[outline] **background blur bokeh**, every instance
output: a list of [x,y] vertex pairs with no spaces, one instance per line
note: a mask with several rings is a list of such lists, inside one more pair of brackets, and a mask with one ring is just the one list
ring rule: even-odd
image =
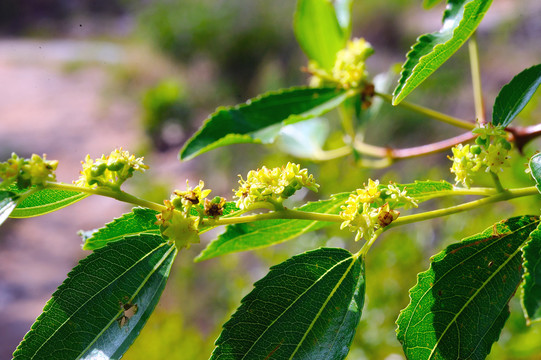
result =
[[[238,176],[262,165],[277,166],[296,159],[275,146],[241,145],[221,149],[182,164],[176,159],[179,148],[216,106],[236,104],[265,91],[306,83],[306,75],[299,70],[307,62],[295,41],[291,25],[295,3],[290,0],[80,0],[3,0],[0,5],[0,159],[6,159],[13,150],[21,155],[46,153],[48,158],[60,160],[58,179],[69,183],[78,176],[80,161],[87,153],[96,158],[118,146],[144,157],[151,170],[127,183],[131,191],[156,202],[168,197],[171,191],[202,179],[214,194],[230,198]],[[221,326],[269,267],[303,251],[321,246],[340,246],[356,250],[351,235],[331,228],[277,246],[248,253],[235,254],[196,264],[191,261],[216,232],[204,236],[202,245],[180,252],[160,304],[132,348],[125,354],[125,359],[208,359]],[[130,209],[125,205],[103,198],[89,198],[67,209],[38,218],[6,221],[0,232],[0,359],[8,359],[50,296],[76,262],[84,256],[77,230],[97,228]],[[508,216],[539,212],[540,200],[529,198],[389,231],[373,248],[367,260],[367,302],[349,359],[403,359],[400,346],[395,337],[394,320],[409,301],[408,290],[416,283],[416,274],[428,267],[429,258],[450,243],[477,232]],[[483,81],[488,109],[499,89],[520,71],[541,61],[541,3],[537,0],[499,0],[494,3],[478,31]],[[400,62],[418,35],[439,29],[444,3],[429,11],[421,10],[421,0],[355,1],[353,35],[366,38],[377,51],[368,64],[371,74],[387,72]],[[315,174],[321,185],[320,197],[357,188],[369,177],[404,182],[427,179],[452,181],[445,153],[399,163],[385,170],[370,171],[356,167],[351,157],[325,163],[296,160]],[[467,49],[463,49],[410,96],[410,100],[470,120],[474,115]],[[454,128],[384,105],[376,119],[365,125],[372,144],[403,147],[422,144],[460,133]],[[490,359],[541,359],[541,325],[526,327],[516,298],[511,304],[513,311],[499,342],[493,348]],[[512,171],[503,180],[506,186],[531,185],[523,170],[526,160],[515,154]],[[524,125],[540,122],[539,95],[517,120]],[[343,142],[334,118],[330,113],[328,147],[337,147]],[[541,147],[537,141],[525,148],[528,156]],[[427,208],[453,203],[449,200],[426,204]]]

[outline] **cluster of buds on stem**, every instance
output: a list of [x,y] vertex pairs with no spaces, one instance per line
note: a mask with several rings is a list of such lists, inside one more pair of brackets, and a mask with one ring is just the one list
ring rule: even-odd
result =
[[347,228],[353,232],[357,232],[355,240],[357,241],[362,237],[368,240],[372,238],[377,230],[387,226],[397,219],[400,213],[394,208],[401,207],[407,209],[418,206],[417,202],[412,197],[408,196],[406,190],[401,189],[391,183],[386,187],[380,186],[378,180],[374,181],[370,179],[363,189],[358,189],[349,196],[339,215],[344,220],[341,225],[341,229]]
[[264,167],[255,171],[251,170],[247,175],[246,181],[242,177],[239,181],[239,188],[235,192],[235,196],[239,199],[236,203],[237,207],[241,209],[246,210],[256,203],[270,203],[274,205],[280,205],[283,201],[291,196],[298,190],[305,187],[317,193],[319,185],[315,181],[312,174],[308,174],[307,169],[301,169],[299,164],[288,163],[285,167],[271,169]]
[[499,127],[495,127],[489,123],[477,128],[472,131],[474,134],[478,135],[473,145],[464,145],[460,144],[452,148],[453,156],[448,158],[453,162],[450,172],[455,174],[455,182],[469,188],[473,182],[473,175],[483,169],[487,172],[491,172],[495,173],[502,172],[504,167],[509,167],[509,152],[512,148],[511,142],[507,142],[505,129]]
[[359,88],[366,86],[368,82],[368,74],[365,67],[365,60],[375,52],[370,44],[362,38],[357,38],[352,40],[348,41],[346,48],[338,51],[333,68],[328,72],[320,68],[316,63],[312,62],[309,65],[308,71],[313,74],[310,83],[313,86],[321,86],[327,84],[335,84],[344,89]]
[[21,158],[17,154],[13,153],[10,159],[5,162],[0,163],[0,188],[6,188],[13,184],[17,184],[18,187],[25,188],[35,185],[42,186],[48,181],[55,181],[56,179],[55,171],[58,165],[58,161],[54,160],[47,160],[45,153],[42,158],[38,154],[33,154],[30,159]]
[[120,148],[113,151],[108,155],[102,155],[102,157],[97,159],[91,159],[89,155],[86,156],[85,161],[81,161],[83,169],[80,178],[74,183],[79,186],[94,187],[107,187],[116,191],[120,191],[120,187],[128,178],[132,177],[135,171],[139,171],[143,172],[149,167],[143,164],[143,157],[137,158],[133,155],[130,155],[128,151],[124,151]]

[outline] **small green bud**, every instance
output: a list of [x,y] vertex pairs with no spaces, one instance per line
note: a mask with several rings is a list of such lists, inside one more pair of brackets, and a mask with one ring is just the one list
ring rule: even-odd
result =
[[113,171],[119,171],[123,169],[126,164],[126,161],[122,159],[118,159],[111,163],[112,164],[107,165],[108,170]]
[[222,197],[218,196],[214,197],[211,201],[212,204],[218,204],[222,201]]
[[488,138],[484,139],[479,136],[475,139],[475,143],[478,145],[482,146],[486,146],[488,142]]
[[183,209],[182,198],[183,197],[174,197],[176,198],[172,199],[172,204],[176,210],[177,208],[178,210]]
[[287,185],[289,186],[286,186],[281,194],[281,197],[284,198],[288,198],[293,195],[296,191],[295,187],[291,185]]
[[91,176],[97,177],[102,175],[105,171],[107,169],[107,165],[103,162],[98,164],[93,165],[90,172],[91,174]]
[[99,180],[95,179],[91,179],[88,181],[88,185],[91,186],[96,185],[100,185],[100,184]]
[[500,137],[499,142],[504,149],[509,151],[510,149],[511,151],[511,147],[512,147],[510,143],[505,139]]
[[472,145],[470,148],[470,152],[475,155],[479,155],[480,154],[482,150],[480,146],[478,145]]

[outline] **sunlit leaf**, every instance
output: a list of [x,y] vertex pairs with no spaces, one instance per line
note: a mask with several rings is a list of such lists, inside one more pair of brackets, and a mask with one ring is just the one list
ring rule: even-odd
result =
[[538,154],[533,155],[530,160],[529,163],[529,168],[531,173],[535,180],[537,185],[536,184],[537,189],[541,192],[541,153],[536,153]]
[[457,51],[468,39],[475,31],[491,4],[493,0],[448,0],[446,9],[443,18],[443,27],[438,31],[433,33],[420,36],[407,55],[407,59],[402,68],[401,77],[398,85],[393,94],[393,104],[396,105],[400,102],[435,71]]
[[429,9],[433,7],[442,1],[443,0],[423,0],[423,6],[425,9]]
[[351,15],[353,3],[353,0],[334,0],[333,2],[336,14],[336,17],[340,26],[342,30],[343,38],[347,40],[351,37],[351,30],[352,26],[351,21]]
[[525,316],[528,323],[541,320],[541,229],[538,228],[531,233],[531,239],[523,249],[524,267],[524,281],[522,287],[522,295],[521,300]]
[[[318,63],[321,68],[329,70],[333,67],[337,52],[345,47],[348,36],[343,30],[331,1],[327,0],[298,0],[294,20],[294,29],[297,40],[308,58]],[[345,8],[347,8],[348,4],[340,4],[340,22],[347,21]]]
[[541,63],[523,71],[517,75],[507,84],[503,87],[495,100],[493,111],[493,119],[492,121],[494,125],[506,127],[513,121],[516,116],[520,113],[530,100],[538,88],[541,84]]
[[160,230],[159,226],[155,224],[157,212],[153,210],[140,208],[134,208],[132,212],[125,214],[109,223],[102,228],[91,232],[82,233],[84,243],[83,250],[95,250],[105,246],[109,242],[120,240],[128,236],[146,233],[160,235]]
[[43,189],[34,192],[25,198],[16,208],[9,217],[16,218],[23,218],[39,216],[61,209],[77,202],[89,196],[89,195],[81,192],[53,189]]
[[196,134],[189,139],[180,152],[180,159],[186,160],[222,146],[241,143],[253,143],[272,142],[282,126],[319,116],[333,109],[339,105],[349,96],[354,94],[334,88],[318,88],[298,87],[265,94],[236,106],[220,108],[208,118]]
[[419,275],[417,285],[410,290],[411,303],[402,311],[397,321],[398,328],[397,335],[408,359],[485,359],[489,352],[493,343],[498,340],[501,331],[509,315],[508,304],[522,279],[522,247],[539,224],[539,217],[522,216],[508,219],[498,223],[478,234],[450,246],[432,258],[430,269]]
[[[198,256],[194,261],[201,261],[226,254],[236,252],[246,251],[269,246],[289,240],[311,231],[314,231],[333,224],[330,222],[294,219],[279,219],[275,220],[266,220],[247,223],[237,224],[227,226],[226,231],[209,244]],[[348,193],[334,195],[333,199],[307,203],[307,204],[296,209],[296,210],[330,214],[338,214],[340,211],[340,206],[344,204],[349,195]]]
[[279,265],[272,267],[269,273],[261,280],[255,283],[253,291],[242,300],[242,304],[226,324],[216,343],[217,346],[210,359],[342,359],[346,357],[358,323],[360,319],[364,301],[365,284],[363,259],[355,256],[343,249],[322,248],[296,256]]
[[177,252],[176,248],[155,235],[144,234],[109,243],[106,247],[95,251],[75,267],[45,306],[43,313],[40,315],[15,352],[14,359],[45,359],[119,359],[135,339],[155,307],[165,286],[172,264]]

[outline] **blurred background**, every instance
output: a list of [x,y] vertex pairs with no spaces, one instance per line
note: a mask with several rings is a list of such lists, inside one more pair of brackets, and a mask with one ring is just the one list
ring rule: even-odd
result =
[[[453,181],[445,153],[399,163],[378,171],[357,168],[353,157],[318,163],[295,158],[287,146],[240,145],[219,149],[182,164],[176,157],[181,146],[217,106],[236,104],[265,91],[305,84],[308,77],[299,69],[307,63],[294,38],[292,24],[295,2],[290,0],[79,0],[3,0],[0,5],[0,159],[6,159],[13,151],[23,156],[46,153],[49,159],[59,159],[58,181],[70,182],[78,177],[81,160],[88,154],[96,158],[119,146],[144,158],[150,168],[144,176],[138,174],[126,184],[129,191],[160,203],[176,188],[183,189],[187,178],[194,184],[201,178],[214,194],[230,198],[238,176],[263,165],[275,167],[294,160],[309,168],[321,185],[320,198],[361,187],[368,177],[403,183],[428,179]],[[336,246],[359,249],[352,236],[333,227],[274,247],[222,257],[194,265],[193,259],[220,230],[205,235],[201,244],[179,254],[160,304],[132,348],[126,354],[125,359],[207,359],[222,326],[252,287],[252,283],[265,275],[269,267],[301,252],[321,246]],[[86,256],[76,231],[94,229],[130,210],[128,206],[109,199],[92,197],[66,209],[38,218],[7,221],[0,230],[0,359],[8,359],[49,298],[80,258]],[[506,217],[528,213],[539,214],[540,200],[528,198],[388,231],[375,245],[367,259],[367,301],[349,359],[404,359],[394,331],[397,314],[409,303],[408,290],[416,283],[416,274],[428,268],[429,258],[449,244],[481,230]],[[541,61],[541,3],[537,0],[500,0],[494,3],[478,31],[483,83],[488,111],[500,88],[518,72]],[[370,74],[391,73],[420,34],[435,31],[440,27],[444,3],[429,11],[422,10],[421,0],[355,1],[353,18],[354,36],[367,38],[377,52],[368,62]],[[407,99],[471,121],[474,115],[467,48],[462,49]],[[402,147],[418,145],[460,134],[456,129],[383,104],[377,117],[365,123],[367,140],[376,145]],[[512,314],[489,359],[541,359],[541,325],[526,327],[517,298],[511,304]],[[524,171],[527,158],[514,153],[512,170],[502,181],[506,187],[532,185]],[[335,114],[329,114],[325,122],[329,134],[325,148],[341,147],[343,140]],[[517,123],[527,125],[540,122],[539,96],[522,113]],[[424,204],[424,209],[454,204],[452,199]],[[540,148],[537,141],[526,147],[526,157]],[[490,184],[481,176],[478,185]],[[302,201],[317,199],[312,194]]]

